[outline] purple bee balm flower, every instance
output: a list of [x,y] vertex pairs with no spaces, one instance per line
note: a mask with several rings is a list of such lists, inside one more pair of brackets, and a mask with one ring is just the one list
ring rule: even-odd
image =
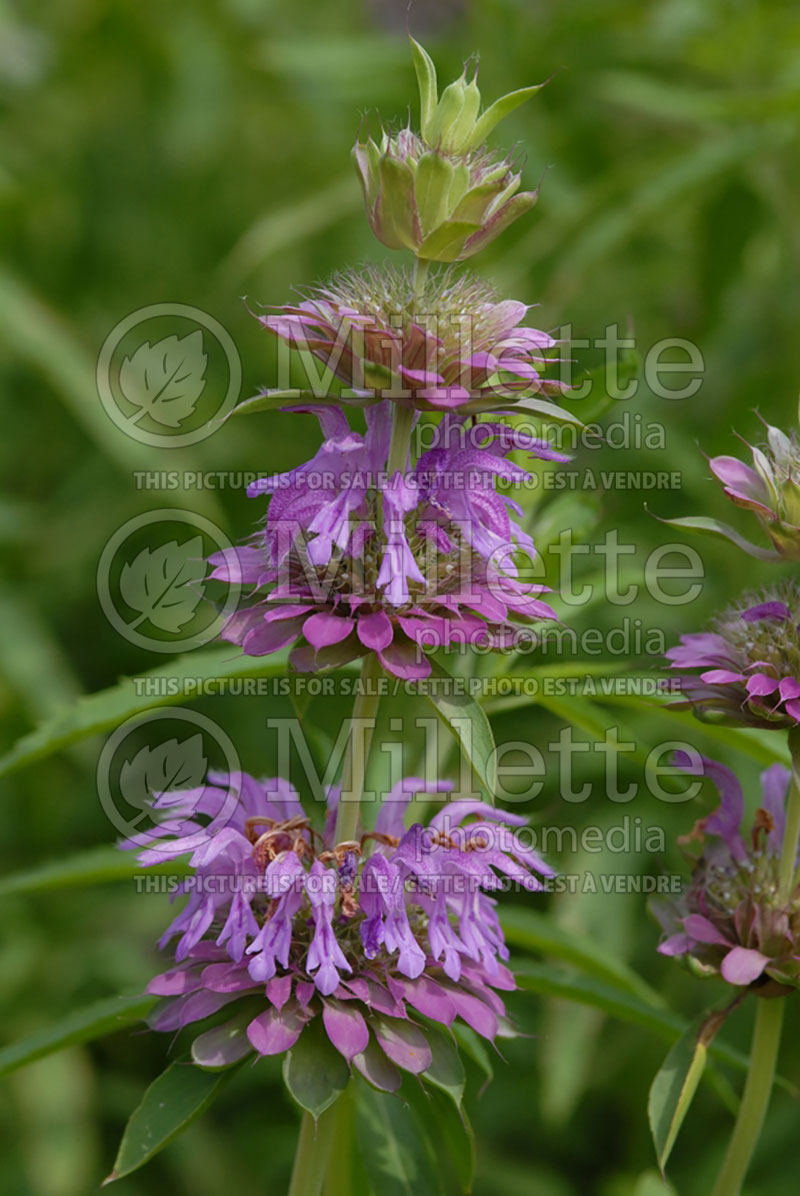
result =
[[700,675],[681,678],[681,689],[687,700],[677,705],[691,706],[698,717],[768,728],[791,728],[800,722],[800,590],[795,582],[787,582],[773,590],[745,597],[716,620],[713,631],[682,636],[680,644],[665,653],[674,669],[701,669]]
[[[683,841],[693,868],[690,884],[677,903],[653,902],[653,909],[666,935],[658,949],[663,954],[687,958],[703,975],[720,973],[727,982],[740,986],[754,984],[763,988],[767,979],[800,987],[800,891],[796,887],[786,903],[779,898],[778,872],[786,819],[785,808],[792,773],[777,763],[761,774],[762,800],[747,836],[744,832],[744,797],[738,780],[727,767],[701,756],[699,764],[682,751],[675,754],[675,764],[695,775],[707,775],[719,792],[721,804],[710,816],[700,820]],[[689,852],[698,843],[701,854]]]
[[753,512],[772,541],[777,555],[788,560],[800,561],[800,444],[794,431],[788,436],[779,429],[767,424],[767,443],[759,447],[749,446],[752,456],[752,466],[730,456],[710,458],[709,464],[716,478],[722,482],[725,493],[735,504]]
[[[413,795],[446,793],[452,786],[408,777],[390,791],[378,815],[375,829],[348,843],[335,843],[333,835],[338,791],[330,791],[324,832],[313,829],[289,783],[278,779],[260,782],[242,774],[215,778],[214,786],[156,796],[152,807],[162,818],[140,860],[144,866],[190,853],[189,902],[161,938],[162,946],[178,937],[175,966],[149,983],[148,991],[163,998],[148,1019],[153,1028],[171,1031],[202,1020],[230,1003],[233,1020],[196,1038],[192,1055],[199,1064],[221,1067],[250,1053],[277,1054],[289,1049],[318,1015],[332,1044],[371,1082],[389,1091],[400,1086],[399,1068],[419,1074],[431,1064],[431,1053],[419,1015],[449,1027],[456,1017],[492,1041],[506,1013],[498,993],[515,987],[504,961],[509,958],[491,894],[509,876],[530,890],[553,871],[514,832],[526,820],[473,800],[445,803],[428,825],[404,829],[405,811]],[[239,799],[222,829],[213,821],[221,793],[233,791]],[[140,838],[121,846],[141,847]]]
[[275,314],[258,316],[261,323],[288,345],[312,354],[354,393],[342,396],[343,402],[385,398],[426,410],[502,411],[524,406],[525,397],[561,394],[565,385],[543,376],[554,359],[544,356],[558,343],[547,333],[521,324],[529,306],[513,300],[498,301],[492,289],[479,279],[447,270],[427,278],[421,294],[416,294],[411,274],[405,270],[368,268],[342,273],[298,303],[277,308]]
[[553,619],[554,611],[539,598],[546,587],[521,581],[515,555],[519,549],[534,557],[534,540],[512,516],[523,512],[513,499],[496,491],[497,478],[519,483],[530,475],[507,457],[512,450],[550,461],[568,459],[529,433],[497,422],[473,422],[461,415],[445,415],[433,432],[436,441],[407,472],[386,476],[392,405],[387,400],[367,410],[366,435],[352,433],[342,412],[328,407],[302,408],[318,415],[326,441],[311,461],[290,472],[252,484],[250,496],[271,495],[265,533],[253,546],[212,556],[216,579],[255,586],[254,600],[234,615],[222,634],[252,655],[264,655],[292,643],[291,665],[302,672],[336,666],[374,650],[387,670],[402,678],[421,678],[431,673],[426,651],[453,644],[481,644],[490,649],[514,642],[516,620]]

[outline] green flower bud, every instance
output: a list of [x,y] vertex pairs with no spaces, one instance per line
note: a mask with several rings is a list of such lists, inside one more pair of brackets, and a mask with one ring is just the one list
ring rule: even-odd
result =
[[466,259],[491,242],[508,225],[536,202],[538,191],[519,192],[521,177],[507,156],[486,150],[484,140],[503,117],[539,89],[534,87],[508,94],[480,115],[481,99],[475,75],[467,82],[467,69],[438,96],[435,66],[423,48],[411,38],[412,53],[420,92],[421,136],[407,128],[391,135],[384,132],[379,143],[370,138],[354,146],[353,157],[362,186],[368,219],[377,237],[390,248],[411,250],[424,260],[448,262]]

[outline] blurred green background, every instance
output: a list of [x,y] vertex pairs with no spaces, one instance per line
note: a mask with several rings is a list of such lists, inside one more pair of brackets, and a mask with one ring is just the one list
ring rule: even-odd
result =
[[[368,232],[348,154],[363,113],[377,106],[386,120],[402,120],[417,101],[407,46],[405,2],[202,0],[53,0],[48,6],[0,1],[0,377],[4,428],[0,440],[0,704],[2,749],[78,696],[164,662],[123,640],[102,617],[94,584],[98,558],[107,540],[128,518],[163,504],[197,508],[239,540],[263,512],[238,492],[143,493],[132,482],[134,469],[278,470],[300,462],[319,443],[314,420],[259,415],[186,450],[147,449],[123,435],[101,409],[93,382],[96,354],[113,325],[140,306],[167,301],[196,305],[227,327],[242,356],[244,398],[270,382],[271,345],[240,299],[272,304],[345,264],[389,256]],[[736,452],[732,429],[757,440],[756,410],[776,425],[794,422],[800,375],[800,242],[797,119],[800,96],[800,12],[790,2],[575,0],[556,5],[523,0],[428,0],[411,8],[411,28],[433,54],[445,83],[479,49],[484,97],[555,75],[548,87],[503,125],[503,139],[523,145],[529,186],[547,172],[538,206],[473,263],[504,292],[541,306],[534,316],[542,328],[572,323],[576,337],[599,338],[608,324],[632,325],[641,351],[666,336],[698,343],[707,367],[695,398],[668,402],[641,388],[625,409],[666,425],[665,450],[585,452],[578,467],[681,470],[681,490],[651,495],[622,490],[545,502],[542,524],[592,542],[612,528],[638,549],[625,568],[640,583],[648,551],[673,537],[642,509],[644,498],[663,516],[709,513],[744,526],[709,480],[702,452]],[[473,1075],[469,1107],[478,1142],[477,1196],[657,1196],[645,1109],[648,1086],[668,1047],[659,1036],[588,1009],[521,993],[511,1003],[526,1037],[511,1043],[485,1093]],[[159,965],[154,942],[167,920],[167,898],[136,894],[129,882],[3,896],[0,1022],[8,1043],[98,997],[140,990]],[[126,1118],[167,1057],[167,1037],[126,1031],[41,1061],[2,1082],[1,1196],[84,1196],[107,1174]],[[120,1194],[283,1189],[291,1162],[296,1118],[274,1066],[263,1063],[240,1077],[208,1114],[146,1169],[118,1185]],[[6,875],[114,840],[94,789],[99,738],[4,778],[0,849]],[[655,954],[658,932],[640,895],[549,899],[552,917],[638,969],[675,1009],[691,1015],[722,994]],[[568,716],[590,740],[589,718],[620,727],[643,749],[682,735],[739,769],[754,802],[759,753],[722,748],[689,722],[626,704],[572,702],[495,711],[496,740],[527,739],[544,750]],[[776,572],[727,548],[697,542],[707,572],[701,595],[688,606],[596,606],[564,618],[579,627],[613,628],[627,615],[673,642],[746,586],[773,580]],[[558,800],[554,765],[532,812],[540,822],[611,825],[627,814],[680,834],[709,804],[667,805],[642,792],[632,805],[614,806],[603,793],[602,756],[587,752],[579,772],[595,786],[588,802],[570,806]],[[669,1167],[677,1193],[706,1193],[733,1120],[716,1092],[703,1086]],[[794,1196],[797,1105],[778,1091],[749,1185],[748,1196]],[[225,697],[194,705],[229,731],[249,771],[272,773],[264,718],[292,714],[288,701]],[[608,860],[565,856],[562,870],[676,871],[681,859],[672,847],[665,858],[634,852]],[[800,1079],[800,1054],[791,1011],[781,1069]],[[324,735],[340,714],[318,701],[305,716]],[[750,1009],[726,1027],[727,1040],[747,1049]],[[642,780],[640,755],[621,766],[625,780]],[[581,368],[598,364],[599,349],[575,351]],[[596,575],[597,557],[579,566]]]

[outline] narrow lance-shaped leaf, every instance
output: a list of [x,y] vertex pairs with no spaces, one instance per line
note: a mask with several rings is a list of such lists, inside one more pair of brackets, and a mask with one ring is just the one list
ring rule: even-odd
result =
[[307,403],[337,407],[345,403],[350,406],[365,407],[373,405],[381,400],[376,396],[357,396],[350,394],[331,394],[317,395],[313,391],[297,389],[277,389],[265,391],[235,406],[228,417],[268,412],[282,411],[295,405]]
[[172,1064],[149,1087],[128,1121],[112,1171],[105,1181],[104,1185],[129,1175],[147,1162],[192,1123],[210,1104],[233,1073],[233,1069],[221,1072],[205,1071],[187,1062],[179,1061]]
[[673,528],[726,539],[753,558],[764,561],[777,561],[781,559],[777,551],[761,547],[750,542],[731,526],[721,521],[706,516],[692,516],[674,519],[665,519],[655,516],[662,523]]
[[550,917],[525,907],[505,904],[499,912],[506,941],[513,947],[531,950],[555,957],[644,1000],[654,1006],[664,1008],[663,998],[643,979],[624,962],[615,958],[589,937],[577,933],[564,926],[556,925]]
[[182,656],[136,678],[125,678],[116,685],[81,698],[70,704],[18,741],[0,761],[0,776],[46,757],[59,750],[92,735],[110,730],[136,714],[158,707],[190,701],[208,694],[210,684],[223,679],[280,675],[285,672],[288,653],[286,649],[267,657],[252,657],[235,653],[227,644]]
[[488,717],[475,699],[460,689],[464,680],[455,678],[436,661],[432,661],[432,672],[428,681],[420,684],[420,692],[429,699],[439,717],[451,731],[457,740],[465,757],[476,776],[493,800],[496,786],[496,753],[494,739]]
[[[513,969],[519,988],[545,996],[555,997],[594,1007],[621,1021],[650,1030],[669,1041],[677,1041],[687,1028],[687,1022],[672,1011],[655,1006],[632,995],[593,978],[573,975],[562,969],[547,965],[527,963],[515,960]],[[748,1056],[727,1044],[712,1042],[708,1053],[721,1063],[745,1072],[750,1068]],[[800,1089],[782,1075],[775,1082],[796,1099],[800,1099]]]
[[156,998],[145,995],[130,997],[115,997],[98,1001],[87,1007],[73,1012],[42,1030],[0,1050],[0,1076],[47,1055],[74,1045],[90,1041],[141,1021],[155,1004]]
[[658,1161],[662,1174],[679,1131],[693,1099],[706,1065],[709,1044],[731,1010],[731,1006],[725,1010],[712,1012],[691,1025],[669,1052],[650,1089],[648,1104],[648,1116]]

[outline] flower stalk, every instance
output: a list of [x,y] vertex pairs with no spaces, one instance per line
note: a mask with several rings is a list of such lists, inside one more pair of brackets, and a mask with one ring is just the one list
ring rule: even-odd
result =
[[[779,1051],[785,1003],[785,997],[758,1000],[749,1069],[739,1113],[728,1150],[712,1196],[738,1196],[747,1173],[766,1115],[773,1086]],[[779,901],[786,904],[790,901],[794,887],[800,828],[800,732],[794,728],[789,735],[789,745],[792,758],[792,775],[786,806],[786,823],[778,871]]]
[[793,729],[789,734],[789,744],[792,760],[792,775],[787,802],[785,831],[782,852],[779,867],[779,883],[782,902],[788,902],[794,889],[798,849],[800,842],[800,729]]
[[757,1000],[756,1018],[751,1051],[751,1060],[740,1109],[725,1159],[711,1196],[739,1196],[766,1114],[774,1081],[784,1012],[785,998]]
[[344,765],[341,796],[338,805],[335,832],[335,842],[342,843],[354,840],[356,835],[372,736],[379,703],[379,697],[377,681],[382,672],[377,656],[372,652],[363,658],[359,691],[354,701],[348,745]]
[[319,1196],[326,1173],[337,1118],[336,1104],[323,1113],[316,1122],[310,1113],[304,1111],[296,1150],[288,1196]]

